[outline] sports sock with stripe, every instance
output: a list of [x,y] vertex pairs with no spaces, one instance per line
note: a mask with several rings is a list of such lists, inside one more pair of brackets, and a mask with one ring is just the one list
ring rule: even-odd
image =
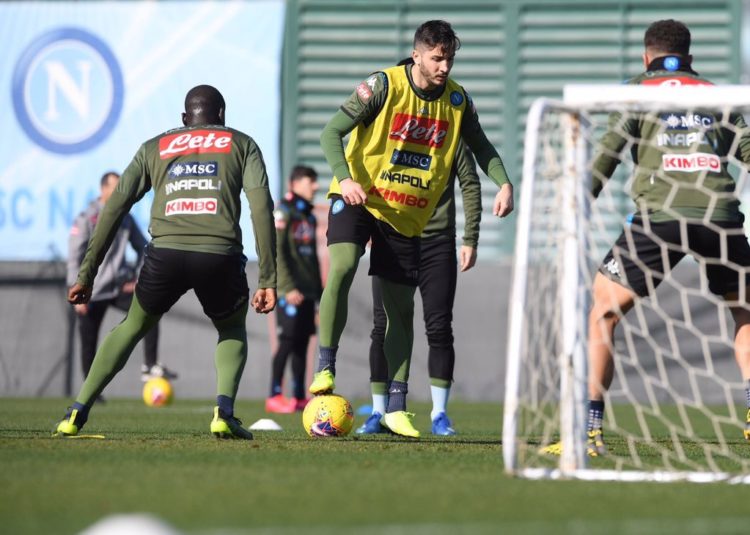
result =
[[601,429],[603,424],[603,420],[605,404],[603,400],[589,400],[588,423],[588,430],[590,431],[594,429]]

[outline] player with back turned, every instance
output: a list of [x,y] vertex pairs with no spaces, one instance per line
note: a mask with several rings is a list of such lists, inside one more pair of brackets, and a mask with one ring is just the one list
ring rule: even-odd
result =
[[[274,310],[276,302],[275,234],[272,213],[273,208],[263,156],[254,140],[242,132],[225,126],[225,102],[220,92],[209,85],[193,87],[186,95],[183,127],[168,131],[143,143],[121,177],[117,187],[102,212],[84,258],[75,284],[69,289],[68,298],[71,303],[86,303],[90,298],[94,278],[122,220],[133,205],[152,188],[154,192],[149,229],[152,237],[136,286],[133,301],[125,320],[108,334],[98,350],[91,369],[75,401],[57,427],[56,435],[69,436],[77,435],[87,420],[93,401],[124,366],[135,345],[188,290],[193,290],[218,333],[215,361],[217,373],[217,405],[209,428],[216,437],[252,439],[252,435],[234,415],[234,402],[247,357],[246,315],[250,304],[260,314]],[[249,201],[259,266],[258,288],[250,300],[240,226],[240,196],[243,189]]]
[[[589,380],[588,453],[595,457],[607,452],[603,433],[604,397],[614,378],[614,331],[621,317],[632,308],[636,300],[650,295],[688,251],[700,258],[699,266],[712,294],[725,298],[735,322],[735,356],[745,385],[748,410],[745,437],[750,441],[750,314],[746,296],[750,250],[743,228],[744,217],[735,194],[735,183],[727,168],[728,158],[735,156],[746,164],[750,163],[750,133],[741,114],[728,115],[728,123],[710,113],[665,110],[661,112],[633,114],[613,113],[609,119],[609,125],[593,163],[593,196],[598,196],[619,163],[622,151],[632,142],[631,154],[636,165],[631,192],[637,211],[628,218],[622,233],[604,259],[594,280],[592,306],[589,316]],[[660,86],[667,93],[672,86],[712,84],[692,69],[690,30],[682,23],[674,20],[659,20],[650,25],[644,36],[643,73],[628,82],[633,85]],[[558,442],[542,450],[558,455],[561,446]]]
[[[366,243],[371,239],[370,274],[379,278],[387,324],[383,349],[388,363],[388,403],[382,422],[391,432],[408,437],[419,437],[406,408],[407,385],[413,341],[413,311],[420,259],[420,235],[445,189],[459,144],[463,140],[474,154],[480,166],[500,187],[492,210],[496,215],[505,216],[513,210],[512,189],[499,154],[485,136],[468,93],[449,76],[460,41],[448,22],[433,19],[421,25],[414,34],[413,64],[391,67],[372,74],[360,85],[328,123],[321,134],[321,145],[334,176],[329,193],[330,203],[328,233],[330,269],[320,306],[320,348],[318,368],[309,391],[315,395],[333,391],[338,344],[346,322],[349,290]],[[352,132],[345,153],[341,139]]]

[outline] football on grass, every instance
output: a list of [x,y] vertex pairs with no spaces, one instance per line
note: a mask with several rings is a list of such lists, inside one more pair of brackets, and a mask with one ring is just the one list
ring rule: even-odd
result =
[[303,426],[310,437],[339,437],[348,435],[353,426],[354,417],[351,405],[345,398],[339,395],[332,394],[313,397],[307,404],[303,413]]
[[167,405],[171,403],[173,399],[173,389],[171,384],[166,378],[159,377],[149,379],[144,385],[143,392],[143,399],[146,405],[152,407],[159,407]]

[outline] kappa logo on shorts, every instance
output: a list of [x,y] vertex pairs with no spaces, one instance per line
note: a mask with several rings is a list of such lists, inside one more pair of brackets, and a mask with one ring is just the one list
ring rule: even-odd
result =
[[344,208],[345,204],[343,200],[342,199],[338,199],[333,202],[331,209],[332,215],[335,215],[341,212]]
[[619,264],[613,257],[610,261],[605,264],[605,269],[611,274],[618,277],[621,277],[620,269]]

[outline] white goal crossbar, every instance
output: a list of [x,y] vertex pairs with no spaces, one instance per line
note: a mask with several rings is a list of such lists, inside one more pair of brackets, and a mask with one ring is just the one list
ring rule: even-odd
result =
[[572,108],[582,111],[594,109],[601,110],[621,110],[624,106],[631,110],[636,110],[640,107],[653,110],[655,104],[664,109],[698,108],[702,107],[715,108],[729,107],[739,110],[750,107],[750,86],[740,85],[690,85],[670,87],[666,92],[664,86],[622,85],[573,84],[564,86],[563,95],[563,103]]

